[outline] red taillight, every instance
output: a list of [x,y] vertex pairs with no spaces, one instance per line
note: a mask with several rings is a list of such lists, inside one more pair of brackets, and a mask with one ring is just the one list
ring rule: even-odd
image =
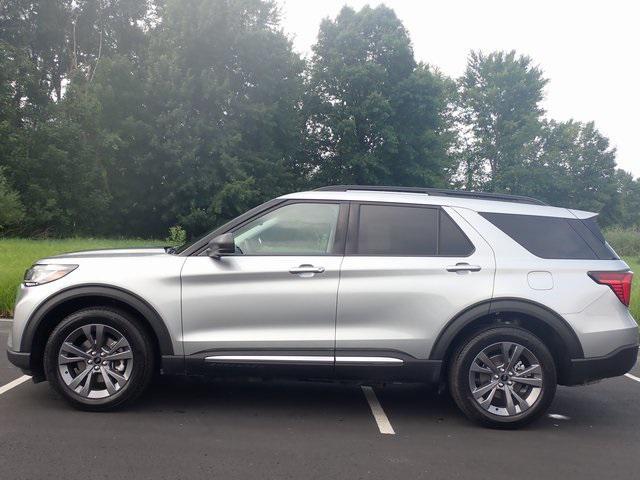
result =
[[628,271],[624,272],[613,272],[601,271],[599,272],[589,272],[588,275],[597,283],[609,286],[619,299],[625,306],[629,306],[631,293],[631,288],[633,276],[633,272]]

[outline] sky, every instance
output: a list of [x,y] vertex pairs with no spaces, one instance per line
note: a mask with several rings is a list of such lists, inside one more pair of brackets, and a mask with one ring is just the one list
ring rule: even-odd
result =
[[357,9],[367,4],[373,6],[383,3],[392,8],[408,30],[413,43],[416,59],[437,67],[448,76],[457,77],[464,71],[469,51],[513,50],[531,57],[549,80],[545,93],[544,107],[548,117],[560,120],[594,121],[598,129],[610,139],[612,146],[616,148],[618,165],[640,178],[640,3],[633,0],[611,0],[595,2],[590,0],[387,0],[382,2],[373,0],[277,0],[281,7],[283,29],[292,37],[297,52],[308,57],[316,38],[321,20],[327,17],[334,18],[345,4]]

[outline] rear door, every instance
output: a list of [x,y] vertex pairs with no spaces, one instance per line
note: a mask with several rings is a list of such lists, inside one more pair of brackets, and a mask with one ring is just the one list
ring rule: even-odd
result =
[[336,336],[336,366],[396,364],[428,358],[434,342],[448,321],[474,303],[490,299],[492,294],[495,266],[493,251],[477,232],[453,209],[422,205],[361,203],[351,207],[345,256],[342,264],[338,301]]

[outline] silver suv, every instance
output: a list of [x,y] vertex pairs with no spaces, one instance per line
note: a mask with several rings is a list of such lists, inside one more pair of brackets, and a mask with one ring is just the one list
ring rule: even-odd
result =
[[459,408],[470,418],[492,427],[518,427],[541,415],[553,400],[557,384],[574,385],[623,374],[633,367],[638,353],[638,327],[628,310],[632,273],[605,241],[595,221],[596,214],[550,206],[526,197],[432,189],[349,186],[338,186],[281,196],[248,212],[179,251],[164,248],[107,250],[73,253],[40,260],[27,272],[19,292],[8,347],[8,359],[38,380],[46,380],[76,408],[104,411],[134,399],[147,387],[154,373],[204,375],[292,376],[303,379],[329,378],[391,382],[401,381],[446,384]]

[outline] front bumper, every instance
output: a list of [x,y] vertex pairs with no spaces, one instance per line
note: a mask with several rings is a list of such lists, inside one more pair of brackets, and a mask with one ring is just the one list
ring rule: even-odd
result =
[[25,373],[30,374],[31,372],[31,354],[27,352],[16,352],[10,349],[7,349],[7,357],[10,362],[14,365],[19,368]]
[[599,357],[580,359],[572,359],[568,368],[560,383],[564,385],[575,385],[584,384],[606,378],[620,376],[631,370],[638,360],[639,345],[632,345],[621,347],[607,355]]

